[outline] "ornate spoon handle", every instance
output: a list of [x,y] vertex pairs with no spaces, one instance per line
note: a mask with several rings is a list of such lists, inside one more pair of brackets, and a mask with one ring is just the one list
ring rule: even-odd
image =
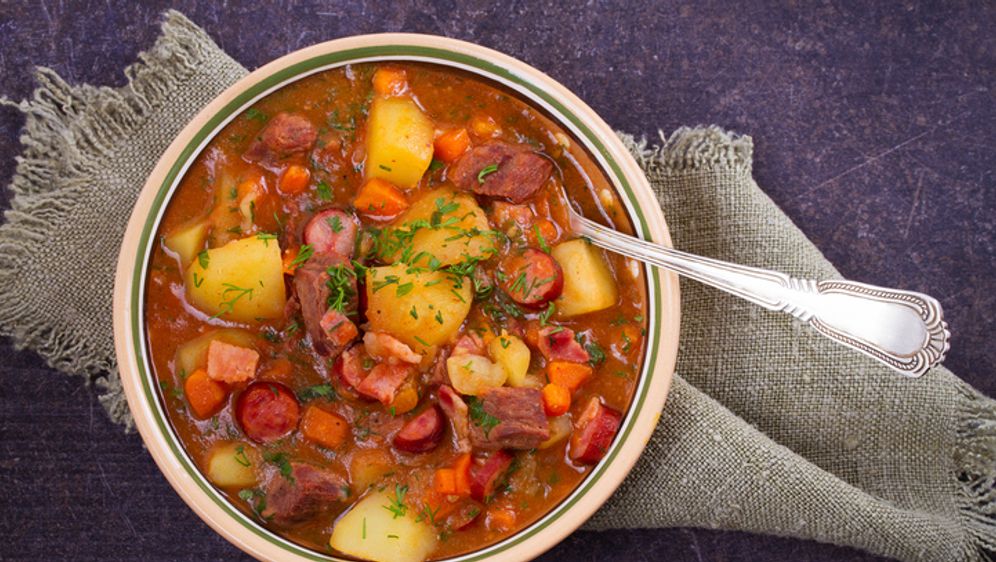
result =
[[917,377],[942,361],[949,348],[949,332],[939,302],[926,294],[885,288],[844,280],[819,281],[793,278],[783,273],[725,262],[674,250],[615,231],[583,217],[572,210],[571,216],[576,232],[589,238],[595,245],[649,264],[664,268],[748,300],[770,310],[785,312],[808,324],[821,334],[878,360],[906,376]]

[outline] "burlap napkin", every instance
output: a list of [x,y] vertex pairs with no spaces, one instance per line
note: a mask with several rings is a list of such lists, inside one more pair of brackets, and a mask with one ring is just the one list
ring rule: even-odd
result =
[[[857,354],[829,343],[787,318],[690,282],[682,284],[682,335],[677,377],[658,429],[636,469],[606,506],[588,523],[589,528],[692,526],[753,531],[848,545],[907,560],[992,560],[996,548],[996,405],[941,367],[916,380],[898,377]],[[0,235],[0,332],[12,336],[17,346],[35,349],[55,368],[91,379],[113,419],[127,425],[128,415],[114,367],[111,322],[112,274],[122,231],[139,187],[173,136],[211,98],[247,72],[181,14],[169,12],[160,39],[128,72],[129,84],[121,89],[70,86],[49,70],[39,70],[35,97],[18,105],[27,115],[23,154],[10,189],[15,193]],[[680,129],[654,148],[622,135],[644,167],[660,199],[678,247],[695,253],[776,269],[801,277],[831,278],[838,272],[757,186],[751,178],[752,140],[713,128]]]

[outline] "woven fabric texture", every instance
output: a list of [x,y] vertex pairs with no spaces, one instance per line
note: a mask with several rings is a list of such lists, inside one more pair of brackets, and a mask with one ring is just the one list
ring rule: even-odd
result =
[[[916,380],[899,377],[862,356],[835,345],[788,318],[694,283],[683,281],[681,341],[677,376],[657,430],[629,479],[588,524],[588,528],[692,526],[741,530],[798,537],[847,545],[906,560],[991,560],[996,552],[996,405],[941,367]],[[121,89],[70,86],[51,71],[40,69],[34,98],[16,104],[28,116],[16,175],[10,187],[15,196],[0,233],[0,333],[41,354],[54,368],[89,379],[112,418],[128,428],[130,421],[115,368],[111,323],[111,289],[118,246],[134,199],[156,161],[177,132],[201,107],[246,72],[193,23],[172,10],[166,16],[161,39],[128,70],[129,84]],[[662,205],[677,247],[691,252],[817,279],[838,277],[834,268],[751,179],[752,139],[711,127],[679,130],[656,145],[621,135],[647,173]]]

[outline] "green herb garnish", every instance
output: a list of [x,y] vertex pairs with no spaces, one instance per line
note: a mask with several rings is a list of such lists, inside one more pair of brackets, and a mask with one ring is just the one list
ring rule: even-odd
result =
[[477,180],[479,184],[483,184],[485,180],[485,177],[497,171],[499,166],[496,164],[491,164],[481,169],[477,176]]

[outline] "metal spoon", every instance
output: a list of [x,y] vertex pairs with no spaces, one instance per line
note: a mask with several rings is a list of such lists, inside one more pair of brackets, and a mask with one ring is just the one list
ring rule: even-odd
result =
[[806,323],[828,338],[870,356],[906,376],[918,377],[943,360],[949,348],[950,333],[939,302],[926,294],[879,287],[845,280],[820,281],[794,278],[779,272],[735,264],[682,252],[618,232],[585,218],[568,205],[573,231],[588,238],[595,245],[640,261],[663,268],[738,296],[770,310],[785,312]]

